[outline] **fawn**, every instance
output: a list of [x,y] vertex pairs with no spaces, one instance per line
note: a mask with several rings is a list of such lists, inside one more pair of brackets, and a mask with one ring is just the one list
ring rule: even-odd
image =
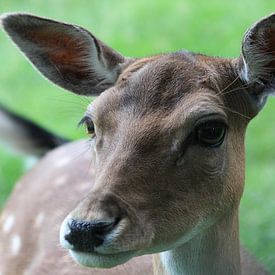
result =
[[[144,58],[128,58],[111,49],[86,30],[80,27],[27,14],[8,14],[1,17],[2,27],[13,41],[40,72],[54,83],[79,95],[98,96],[88,107],[81,123],[85,125],[90,136],[90,149],[75,159],[74,153],[83,150],[83,141],[68,143],[48,153],[17,185],[2,214],[0,225],[2,229],[0,237],[0,275],[37,274],[178,274],[196,275],[201,274],[268,274],[239,244],[238,211],[244,185],[244,137],[247,125],[264,106],[268,95],[274,94],[275,56],[275,14],[265,17],[248,29],[243,39],[241,57],[230,59],[211,57],[186,51],[157,55]],[[16,120],[10,116],[8,120],[16,125]],[[63,248],[58,246],[58,233],[60,243]],[[66,256],[68,251],[72,257]]]

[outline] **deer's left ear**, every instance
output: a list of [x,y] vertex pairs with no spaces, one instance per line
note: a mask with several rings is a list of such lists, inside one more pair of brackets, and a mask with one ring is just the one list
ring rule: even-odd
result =
[[9,36],[38,70],[47,78],[54,83],[65,89],[81,95],[97,95],[114,85],[127,59],[114,50],[107,46],[88,31],[78,26],[52,20],[22,13],[12,13],[10,14],[5,14],[0,17],[0,24]]
[[259,111],[264,105],[268,95],[275,95],[275,12],[271,15],[264,18],[256,23],[250,28],[247,31],[244,36],[242,44],[242,54],[240,60],[239,74],[242,80],[252,87],[251,91],[253,99],[254,99]]

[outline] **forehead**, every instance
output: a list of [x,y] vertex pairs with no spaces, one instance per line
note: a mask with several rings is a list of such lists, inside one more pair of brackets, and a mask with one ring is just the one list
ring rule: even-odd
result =
[[200,107],[202,100],[204,104],[210,104],[217,101],[214,90],[207,89],[208,81],[211,70],[205,62],[201,62],[200,56],[183,51],[175,53],[137,60],[128,66],[121,74],[115,86],[101,94],[93,103],[88,110],[92,112],[96,117],[106,116],[107,112],[112,115],[118,111],[126,111],[128,114],[141,116],[146,114],[171,112],[179,105],[190,105],[190,101]]

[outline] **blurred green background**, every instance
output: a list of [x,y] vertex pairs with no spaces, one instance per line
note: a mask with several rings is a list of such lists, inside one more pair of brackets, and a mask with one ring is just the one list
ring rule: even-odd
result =
[[[155,1],[142,0],[136,1],[92,0],[88,1],[58,0],[31,0],[27,1],[17,0],[0,0],[0,12],[21,11],[28,12],[69,22],[84,26],[90,30],[103,41],[127,56],[144,56],[160,52],[175,51],[183,48],[211,55],[235,57],[239,55],[241,38],[244,32],[249,26],[260,18],[275,11],[275,0],[233,0],[229,1],[213,0],[202,1],[194,0]],[[275,275],[275,141],[275,99],[271,98],[262,112],[250,125],[246,139],[247,157],[246,187],[241,207],[241,240]],[[74,139],[83,136],[83,130],[76,130],[76,125],[85,109],[86,101],[55,87],[40,76],[24,58],[4,34],[0,31],[0,102],[31,119],[59,134]],[[4,203],[14,184],[24,171],[25,165],[22,158],[14,155],[1,146],[0,151],[0,209]]]

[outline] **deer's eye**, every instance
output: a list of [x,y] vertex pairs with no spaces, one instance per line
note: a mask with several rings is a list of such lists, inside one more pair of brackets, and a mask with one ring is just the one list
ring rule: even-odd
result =
[[223,143],[225,136],[227,128],[227,125],[223,122],[216,120],[212,120],[214,121],[210,121],[204,122],[198,125],[195,131],[197,141],[200,145],[210,147],[217,147],[221,145]]
[[85,125],[87,132],[92,138],[95,137],[95,129],[94,124],[91,118],[87,116],[86,116],[79,122],[79,126],[84,125]]
[[86,125],[87,133],[92,136],[96,135],[95,134],[95,131],[94,124],[92,123],[86,123]]

